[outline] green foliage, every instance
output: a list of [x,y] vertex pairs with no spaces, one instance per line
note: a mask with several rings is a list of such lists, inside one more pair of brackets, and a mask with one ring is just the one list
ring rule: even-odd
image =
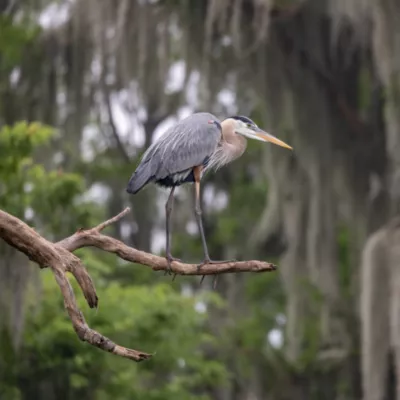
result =
[[38,27],[33,25],[30,26],[25,23],[16,23],[8,16],[0,15],[0,52],[1,56],[0,61],[0,71],[5,72],[9,71],[20,62],[24,52],[29,45],[32,45],[39,31]]
[[[200,345],[215,346],[215,340],[203,332],[206,315],[194,311],[194,305],[198,298],[185,298],[171,288],[170,284],[159,284],[152,287],[144,286],[124,286],[111,282],[100,291],[100,306],[98,312],[86,310],[86,314],[89,325],[122,345],[156,353],[151,361],[139,364],[108,354],[79,341],[63,309],[62,299],[57,286],[50,272],[46,271],[42,276],[42,300],[39,306],[31,300],[20,363],[20,376],[27,382],[39,381],[34,387],[41,387],[39,382],[62,376],[67,380],[65,388],[69,391],[67,398],[88,397],[95,392],[95,398],[136,399],[193,399],[198,397],[190,394],[191,390],[207,385],[213,386],[223,383],[226,379],[226,372],[221,364],[213,360],[207,360],[201,350],[193,350]],[[38,397],[38,392],[24,392],[25,397]],[[85,310],[84,299],[79,295],[79,305]]]
[[[4,126],[0,131],[0,207],[16,216],[25,219],[25,212],[30,208],[32,217],[28,218],[29,222],[49,232],[68,233],[80,226],[90,226],[92,216],[97,214],[95,206],[80,199],[85,190],[84,182],[81,176],[73,173],[65,173],[61,171],[46,171],[43,165],[35,163],[34,154],[37,149],[49,146],[50,141],[54,134],[54,130],[50,127],[37,122],[29,123],[23,121],[10,126]],[[49,218],[49,210],[51,210],[51,218]]]

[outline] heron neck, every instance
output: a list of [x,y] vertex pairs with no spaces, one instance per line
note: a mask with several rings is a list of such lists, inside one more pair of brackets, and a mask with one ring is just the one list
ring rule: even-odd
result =
[[229,160],[228,162],[233,160],[241,156],[245,151],[247,146],[247,142],[246,138],[236,133],[235,130],[234,123],[230,120],[226,120],[222,122],[222,146],[226,155]]
[[222,144],[223,147],[227,154],[229,154],[229,161],[232,161],[236,159],[241,156],[244,152],[247,146],[247,139],[242,136],[235,133],[234,133],[232,137],[225,138],[225,139]]

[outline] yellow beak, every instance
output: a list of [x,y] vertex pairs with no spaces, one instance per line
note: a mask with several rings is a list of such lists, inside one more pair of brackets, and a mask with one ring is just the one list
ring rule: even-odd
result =
[[263,131],[261,132],[256,132],[255,134],[256,136],[264,141],[273,143],[273,144],[286,148],[293,150],[293,148],[279,139],[270,134],[267,133]]

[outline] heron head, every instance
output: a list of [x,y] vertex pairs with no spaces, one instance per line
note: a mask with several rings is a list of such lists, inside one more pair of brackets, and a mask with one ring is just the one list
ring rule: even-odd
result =
[[291,149],[293,148],[279,139],[272,135],[264,131],[257,126],[250,118],[243,116],[234,116],[229,118],[234,121],[235,131],[236,133],[248,138],[257,140],[265,142],[270,142],[279,146]]

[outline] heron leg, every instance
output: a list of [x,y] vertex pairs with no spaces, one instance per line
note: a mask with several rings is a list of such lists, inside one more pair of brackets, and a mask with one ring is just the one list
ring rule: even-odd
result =
[[200,182],[196,180],[195,185],[195,211],[196,219],[202,242],[203,249],[204,253],[204,259],[206,260],[210,260],[207,243],[206,240],[203,226],[202,221],[202,213],[200,201]]
[[[195,211],[196,219],[202,242],[203,249],[204,253],[204,259],[202,263],[197,266],[199,271],[202,266],[208,264],[222,264],[237,261],[235,260],[228,260],[216,261],[211,259],[209,255],[207,244],[204,231],[202,220],[202,214],[200,194],[200,181],[201,171],[200,167],[194,168],[195,188]],[[202,283],[206,275],[203,275],[200,283]]]
[[[171,274],[171,263],[174,261],[181,261],[180,259],[176,258],[171,255],[171,247],[170,249],[171,244],[170,237],[171,231],[170,224],[171,216],[173,208],[174,195],[175,187],[172,187],[165,207],[166,211],[166,251],[167,269],[165,273],[166,274]],[[174,274],[174,279],[176,274]]]

